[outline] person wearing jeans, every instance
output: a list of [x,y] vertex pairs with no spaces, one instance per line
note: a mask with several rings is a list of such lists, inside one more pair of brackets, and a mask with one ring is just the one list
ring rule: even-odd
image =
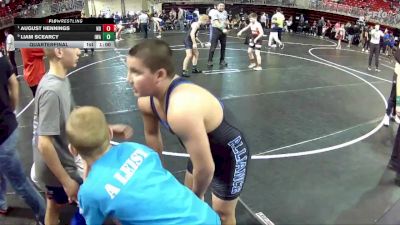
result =
[[19,84],[6,57],[0,57],[0,118],[1,116],[0,125],[1,129],[0,138],[0,214],[6,215],[9,210],[5,196],[7,189],[6,180],[8,180],[17,194],[23,198],[26,203],[33,211],[39,224],[44,224],[45,210],[45,203],[43,198],[34,187],[25,174],[17,151],[18,131],[18,125],[14,111],[18,102],[19,90]]

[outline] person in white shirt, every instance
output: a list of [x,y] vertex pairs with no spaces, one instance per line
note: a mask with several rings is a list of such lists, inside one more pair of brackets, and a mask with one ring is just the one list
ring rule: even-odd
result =
[[[209,11],[208,15],[210,18],[211,20],[214,17],[216,16],[214,15],[218,13],[217,6],[218,5],[214,5],[214,8]],[[208,31],[210,32],[209,35],[209,43],[205,45],[210,46],[211,46],[212,35],[213,27],[212,29],[212,24],[210,24],[209,27],[210,30]]]
[[370,35],[371,33],[370,48],[368,66],[368,70],[371,70],[371,65],[373,56],[375,55],[375,71],[377,72],[381,71],[379,69],[379,63],[380,45],[380,40],[384,35],[384,34],[380,29],[380,25],[376,24],[378,25],[375,25],[375,29],[371,30]]
[[227,34],[228,30],[226,29],[228,22],[227,18],[228,16],[226,11],[225,10],[225,4],[223,3],[219,3],[217,7],[217,13],[214,13],[212,17],[211,16],[212,31],[211,48],[210,46],[208,61],[208,67],[212,67],[213,65],[212,61],[213,59],[214,53],[219,41],[221,48],[220,57],[220,61],[219,65],[224,67],[228,65],[224,60],[225,56],[225,50],[226,46]]
[[200,16],[199,10],[197,7],[193,12],[193,14],[196,14],[196,18],[198,18],[199,20]]
[[184,31],[185,29],[184,25],[185,19],[185,14],[184,9],[183,9],[179,7],[178,10],[178,20],[180,31]]
[[148,26],[149,18],[147,14],[146,15],[145,11],[142,11],[141,15],[140,13],[138,20],[139,18],[140,30],[142,32],[144,32],[144,38],[147,39],[148,37]]
[[260,18],[260,22],[264,30],[265,29],[268,27],[267,24],[267,16],[265,12],[263,12]]
[[[261,63],[261,56],[260,52],[262,45],[262,38],[264,34],[264,31],[262,26],[257,20],[257,14],[255,13],[251,13],[249,17],[250,23],[249,25],[244,28],[240,31],[239,31],[237,35],[239,36],[245,31],[249,29],[251,30],[251,38],[249,42],[249,46],[248,51],[250,63],[249,68],[258,71],[262,70]],[[255,56],[254,58],[254,54],[255,52]]]
[[6,53],[8,56],[11,63],[13,67],[13,72],[14,72],[16,76],[18,76],[18,72],[16,63],[15,58],[15,44],[14,37],[7,28],[4,32],[6,39]]

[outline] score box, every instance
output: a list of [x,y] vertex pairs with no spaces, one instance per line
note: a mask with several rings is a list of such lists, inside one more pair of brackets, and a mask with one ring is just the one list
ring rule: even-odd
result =
[[115,41],[115,34],[116,36],[115,32],[103,32],[102,36],[102,40],[105,41]]
[[103,32],[116,32],[115,25],[113,24],[103,24]]

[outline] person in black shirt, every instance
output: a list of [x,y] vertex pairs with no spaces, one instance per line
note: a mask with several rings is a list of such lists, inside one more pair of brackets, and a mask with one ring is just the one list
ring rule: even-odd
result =
[[[393,83],[392,88],[391,95],[388,101],[389,105],[388,104],[387,114],[393,113],[392,112],[393,108],[398,117],[400,114],[400,99],[399,90],[397,90],[398,86],[396,84],[398,83],[398,79],[400,74],[400,44],[399,44],[396,52],[394,55],[394,57],[396,61],[395,69],[393,78],[396,82],[397,83]],[[391,158],[388,165],[389,168],[395,170],[397,174],[395,180],[395,184],[399,186],[400,186],[400,127],[399,125],[395,139],[395,140],[392,153]],[[387,121],[387,118],[383,119]],[[387,116],[386,114],[385,117]]]
[[24,199],[28,206],[32,208],[39,224],[44,224],[45,210],[45,203],[43,198],[33,186],[26,176],[17,152],[18,130],[18,124],[14,112],[18,103],[19,89],[19,85],[12,67],[6,57],[2,56],[0,59],[0,185],[0,214],[6,215],[9,210],[5,196],[7,190],[6,181],[7,179],[15,191],[19,195]]

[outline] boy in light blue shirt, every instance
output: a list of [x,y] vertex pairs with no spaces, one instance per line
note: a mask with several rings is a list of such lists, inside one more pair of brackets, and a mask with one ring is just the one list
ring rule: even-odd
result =
[[82,107],[73,111],[68,119],[66,129],[68,139],[70,143],[70,150],[73,155],[79,154],[85,162],[86,179],[80,189],[78,195],[80,210],[88,225],[101,225],[107,217],[112,217],[124,225],[137,224],[162,224],[203,225],[220,224],[220,217],[206,203],[201,200],[190,190],[178,182],[173,175],[163,168],[157,153],[148,147],[135,143],[123,143],[113,147],[109,143],[112,138],[112,133],[109,129],[104,115],[99,109],[92,107]]

